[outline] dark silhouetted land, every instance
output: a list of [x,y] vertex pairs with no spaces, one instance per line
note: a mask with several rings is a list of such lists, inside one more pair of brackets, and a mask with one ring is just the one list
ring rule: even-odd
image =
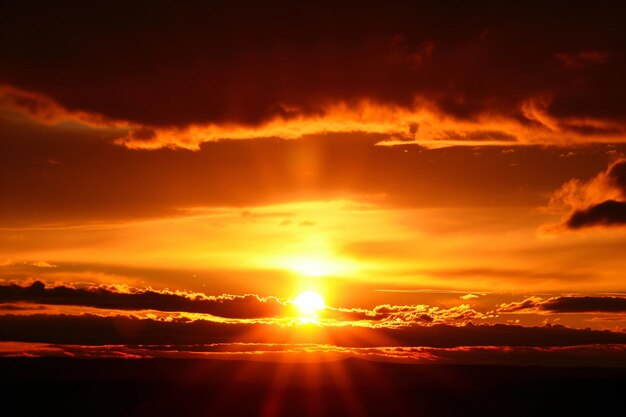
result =
[[626,388],[626,369],[487,366],[411,365],[353,360],[319,363],[277,363],[213,360],[146,359],[140,360],[45,358],[4,358],[0,360],[1,378],[2,416],[58,415],[63,416],[326,416],[514,416],[623,415],[625,405],[623,395]]

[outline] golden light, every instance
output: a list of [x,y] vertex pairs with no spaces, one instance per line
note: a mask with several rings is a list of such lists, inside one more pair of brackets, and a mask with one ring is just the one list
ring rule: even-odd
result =
[[350,260],[338,258],[331,256],[318,256],[314,257],[290,257],[279,263],[284,267],[305,277],[318,277],[331,276],[348,275],[355,272],[357,268],[354,262]]
[[298,259],[293,261],[291,269],[305,276],[318,277],[324,276],[329,274],[333,269],[332,265],[327,261],[319,259]]
[[319,293],[312,291],[305,291],[296,297],[296,298],[293,302],[302,314],[308,316],[315,315],[318,311],[323,310],[326,306],[324,301],[322,297]]

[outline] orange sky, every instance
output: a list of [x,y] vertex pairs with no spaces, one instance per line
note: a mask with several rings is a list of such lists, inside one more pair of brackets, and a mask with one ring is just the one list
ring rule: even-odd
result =
[[[221,13],[237,16],[232,28],[210,24],[211,14],[190,6],[173,12],[159,9],[136,24],[107,13],[95,20],[73,21],[61,9],[49,11],[65,23],[39,44],[48,23],[42,16],[25,14],[17,4],[11,7],[14,19],[1,22],[13,40],[2,44],[0,80],[0,315],[5,319],[84,317],[110,318],[129,314],[158,323],[192,320],[254,326],[296,320],[291,314],[222,315],[129,301],[122,306],[83,300],[103,292],[177,294],[185,300],[199,294],[227,304],[249,293],[261,312],[269,305],[288,306],[305,289],[321,293],[329,310],[315,319],[320,327],[354,326],[365,329],[473,324],[517,326],[526,330],[557,323],[572,329],[610,330],[620,337],[626,327],[626,256],[626,107],[623,102],[624,46],[622,25],[608,14],[590,15],[583,24],[577,20],[582,10],[572,9],[560,33],[544,20],[476,12],[476,20],[448,17],[435,6],[423,12],[431,23],[413,24],[411,4],[400,3],[383,11],[361,9],[359,19],[348,19],[348,10],[337,11],[332,18],[305,6],[281,13],[308,16],[298,25],[287,19],[276,27],[265,27],[252,10],[238,14],[225,6]],[[26,337],[10,342],[39,342]],[[104,22],[116,22],[112,33]],[[435,22],[455,27],[453,33]]]

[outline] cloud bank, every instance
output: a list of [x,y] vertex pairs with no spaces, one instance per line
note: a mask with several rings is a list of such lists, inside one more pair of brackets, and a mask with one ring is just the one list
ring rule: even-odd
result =
[[323,327],[312,325],[281,325],[266,323],[222,323],[213,321],[184,319],[166,320],[143,319],[126,316],[102,317],[90,314],[78,315],[48,315],[44,314],[18,315],[0,315],[0,341],[90,345],[128,344],[183,345],[221,343],[302,343],[327,344],[343,347],[376,347],[399,346],[403,347],[422,346],[443,348],[461,346],[529,346],[544,347],[571,346],[593,344],[626,344],[626,333],[583,329],[575,329],[557,325],[534,327],[501,324],[456,326],[444,324],[425,326],[418,324],[394,328],[382,327],[331,326]]
[[[456,5],[454,14],[447,6],[409,2],[342,2],[341,6],[331,2],[287,4],[278,0],[242,8],[221,0],[210,5],[188,4],[175,7],[156,3],[148,9],[140,5],[123,5],[123,10],[108,3],[42,5],[36,14],[18,1],[3,5],[3,42],[0,49],[3,106],[49,123],[66,120],[127,130],[118,142],[132,148],[183,147],[196,150],[202,142],[228,138],[278,137],[291,138],[326,132],[364,132],[385,134],[393,141],[412,141],[428,146],[529,143],[625,142],[625,111],[621,79],[626,68],[624,34],[620,10],[610,3],[594,8],[563,3],[511,5],[489,2],[471,6]],[[553,29],[558,16],[559,32]]]
[[[125,292],[116,291],[105,285],[88,288],[78,288],[62,285],[47,287],[39,280],[27,286],[13,285],[0,286],[0,302],[8,306],[5,310],[46,308],[46,306],[79,306],[107,310],[124,310],[129,311],[154,310],[162,312],[171,312],[205,314],[226,319],[257,319],[290,318],[299,317],[299,312],[290,300],[281,300],[275,297],[262,297],[253,294],[239,295],[224,294],[217,296],[209,296],[199,293],[178,292],[136,289]],[[372,309],[354,308],[337,308],[331,307],[319,312],[320,319],[339,323],[343,322],[366,326],[383,326],[394,327],[408,325],[415,323],[428,324],[464,322],[486,318],[487,315],[476,311],[466,304],[449,308],[442,308],[420,304],[418,305],[379,305]],[[18,305],[10,304],[16,302],[26,303]]]

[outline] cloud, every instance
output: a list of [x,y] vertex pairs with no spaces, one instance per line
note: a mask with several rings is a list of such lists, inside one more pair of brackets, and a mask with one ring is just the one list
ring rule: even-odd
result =
[[116,124],[112,121],[108,121],[101,115],[79,111],[72,111],[65,108],[53,99],[37,93],[22,90],[6,85],[0,84],[0,109],[3,109],[21,113],[41,122],[48,124],[57,124],[66,121],[74,121],[87,126],[112,126]]
[[626,225],[626,159],[620,158],[609,165],[607,169],[585,183],[575,179],[565,184],[555,192],[550,201],[550,208],[557,210],[569,210],[569,213],[563,223],[558,225],[548,225],[543,228],[548,232],[563,229],[576,230],[593,227],[617,227]]
[[80,111],[76,112],[67,109],[47,97],[5,86],[0,89],[0,109],[23,113],[36,121],[50,124],[71,121],[95,128],[111,128],[123,133],[116,138],[115,143],[133,149],[183,148],[198,151],[203,143],[224,140],[258,139],[276,137],[283,139],[294,139],[330,133],[356,133],[382,135],[379,145],[386,146],[417,144],[427,148],[435,149],[456,146],[504,146],[593,142],[625,142],[626,127],[616,122],[595,121],[591,122],[559,121],[550,119],[544,108],[537,108],[534,99],[523,104],[523,116],[537,125],[526,125],[512,118],[495,118],[489,115],[477,114],[474,119],[457,119],[440,111],[434,104],[423,98],[418,99],[418,104],[405,107],[363,99],[353,103],[338,101],[322,104],[319,112],[312,115],[304,114],[289,119],[279,114],[256,125],[207,123],[168,127],[149,126]]
[[[34,16],[25,6],[15,3],[5,6],[2,23],[8,40],[0,50],[0,83],[6,86],[5,106],[49,123],[70,120],[127,130],[118,142],[132,148],[182,147],[197,150],[201,143],[226,138],[295,137],[326,132],[370,132],[432,146],[523,143],[624,142],[626,129],[620,80],[626,66],[620,8],[608,5],[595,11],[582,6],[541,6],[541,14],[531,7],[511,6],[505,9],[494,2],[468,8],[452,17],[447,7],[402,1],[391,4],[300,4],[287,8],[278,3],[237,7],[222,1],[216,7],[191,4],[174,9],[158,4],[149,10],[135,5],[101,7],[97,4],[42,6],[41,15]],[[555,34],[551,21],[539,17],[547,13],[558,14],[563,30]],[[65,60],[51,60],[49,56],[65,56]]]
[[[288,318],[298,317],[298,313],[290,301],[283,301],[273,297],[261,297],[253,294],[208,296],[200,293],[174,292],[167,291],[128,289],[121,290],[105,285],[94,286],[87,288],[78,288],[62,285],[47,287],[39,280],[28,286],[10,285],[0,286],[0,302],[22,302],[35,303],[40,305],[79,306],[110,310],[125,310],[129,311],[150,310],[165,312],[174,312],[208,314],[222,318],[235,319]],[[429,324],[462,322],[484,319],[486,315],[475,310],[465,304],[455,307],[447,308],[425,305],[391,305],[385,304],[369,309],[354,308],[350,309],[329,307],[319,313],[321,320],[329,320],[333,323],[350,322],[366,326],[403,326],[415,323]]]
[[4,261],[0,262],[0,267],[7,267],[24,265],[25,266],[31,266],[39,268],[55,268],[58,266],[45,261],[26,261],[20,262],[14,261],[9,259]]
[[209,296],[197,293],[192,293],[149,290],[138,290],[134,292],[120,292],[109,290],[106,286],[102,286],[89,289],[75,288],[61,285],[47,288],[41,281],[37,281],[26,287],[16,285],[0,286],[0,300],[5,302],[12,301],[26,301],[34,303],[53,305],[72,305],[117,310],[143,310],[148,309],[169,312],[182,312],[208,314],[221,317],[234,318],[262,318],[282,316],[288,313],[289,309],[288,305],[274,297],[261,297],[249,294],[243,295],[231,295]]
[[529,311],[544,311],[554,313],[619,313],[626,312],[626,298],[622,297],[572,296],[560,296],[547,299],[543,299],[539,297],[530,297],[520,302],[516,302],[501,304],[498,310],[499,313],[507,313]]
[[585,297],[561,297],[551,298],[541,305],[541,309],[553,312],[611,312],[626,312],[626,298],[620,297],[595,297],[587,296]]
[[48,309],[48,307],[42,305],[38,305],[29,303],[11,304],[7,303],[0,303],[0,311],[39,311]]
[[316,360],[321,362],[353,357],[371,360],[430,364],[514,365],[535,366],[596,366],[621,367],[626,366],[625,352],[626,345],[588,345],[557,347],[497,346],[464,346],[445,348],[421,347],[400,347],[348,348],[330,345],[302,344],[240,343],[219,343],[199,345],[107,345],[99,346],[12,342],[0,342],[0,357],[39,357],[62,356],[77,358],[128,358],[231,359],[288,362],[305,361],[309,363]]
[[578,229],[586,227],[599,226],[617,226],[626,225],[626,202],[609,200],[603,202],[585,209],[575,210],[567,220],[567,227],[574,229]]
[[[298,323],[298,311],[288,300],[252,295],[228,295],[212,296],[196,293],[129,289],[115,289],[105,285],[94,286],[87,288],[77,288],[59,285],[46,288],[43,283],[37,281],[29,286],[8,285],[0,287],[0,311],[22,311],[28,315],[39,310],[49,310],[51,314],[79,315],[88,313],[102,317],[114,317],[124,311],[136,319],[133,323],[142,323],[144,318],[154,318],[158,321],[189,322],[200,319],[210,322],[248,325],[261,324],[281,326],[291,326]],[[626,298],[614,297],[577,297],[569,296],[545,299],[538,297],[531,297],[519,302],[503,303],[493,312],[479,312],[467,304],[446,308],[424,304],[410,305],[396,305],[382,304],[370,309],[328,307],[318,313],[318,324],[325,329],[332,328],[357,327],[363,329],[413,329],[417,327],[435,327],[447,324],[460,325],[474,323],[497,317],[493,314],[502,314],[524,312],[575,313],[626,313]],[[404,330],[393,334],[403,336]],[[52,310],[49,306],[60,306]]]
[[102,317],[93,315],[57,315],[34,314],[30,315],[0,315],[0,341],[95,345],[120,344],[153,344],[160,345],[227,343],[311,343],[347,347],[425,346],[442,348],[460,346],[534,346],[539,347],[584,345],[589,344],[626,344],[626,333],[620,333],[587,329],[576,329],[555,325],[532,327],[499,324],[493,325],[474,325],[456,326],[441,324],[426,326],[415,324],[398,328],[345,326],[287,325],[264,323],[222,323],[213,321],[184,319],[170,320],[141,319],[127,316]]
[[46,261],[34,261],[36,262],[32,262],[31,265],[34,266],[41,268],[56,268],[57,266]]
[[503,303],[499,306],[498,311],[500,313],[510,313],[531,310],[535,309],[542,301],[542,298],[538,297],[529,297],[522,301],[518,301],[509,303]]
[[339,320],[356,321],[371,321],[374,325],[393,326],[401,326],[415,323],[426,324],[434,324],[460,322],[468,322],[472,320],[481,320],[487,318],[489,315],[476,311],[466,304],[448,308],[442,308],[434,306],[424,305],[393,305],[386,304],[379,305],[370,310],[358,308],[349,309],[341,308],[329,308],[329,314],[324,313],[324,316],[332,317]]
[[479,298],[479,296],[475,294],[470,293],[468,294],[467,294],[460,296],[461,299],[466,300],[475,299]]

